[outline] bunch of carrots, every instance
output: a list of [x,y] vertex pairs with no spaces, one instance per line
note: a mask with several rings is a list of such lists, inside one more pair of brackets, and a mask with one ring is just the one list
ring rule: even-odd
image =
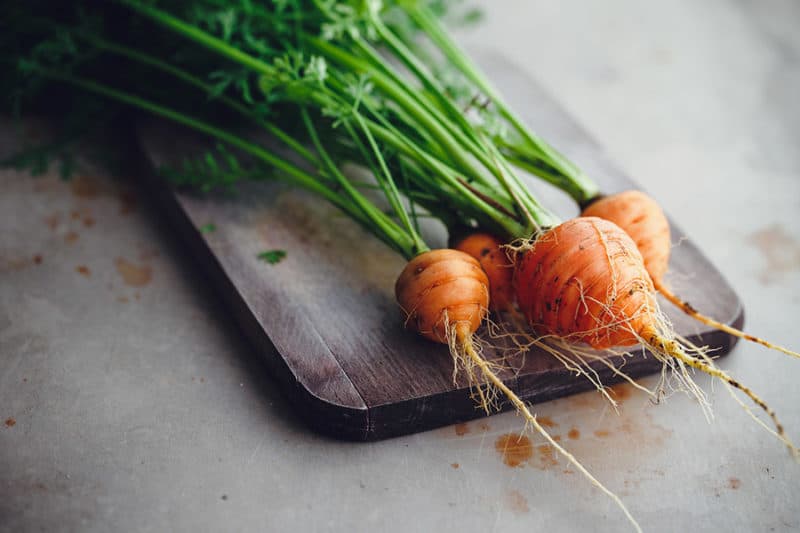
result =
[[[68,6],[53,1],[35,0],[2,7],[0,20],[12,25],[1,33],[3,61],[16,69],[0,86],[15,110],[42,107],[55,99],[72,102],[74,124],[90,125],[106,115],[130,108],[156,115],[207,135],[216,148],[164,173],[178,186],[228,187],[242,180],[277,179],[320,195],[408,260],[394,290],[407,328],[434,342],[448,345],[456,370],[466,373],[487,413],[499,396],[509,401],[541,435],[619,505],[633,524],[637,524],[618,497],[605,488],[541,426],[528,407],[498,376],[498,365],[484,358],[476,333],[491,312],[512,326],[514,338],[524,337],[559,357],[591,349],[646,347],[688,391],[704,402],[703,392],[692,381],[690,369],[702,371],[743,393],[773,419],[776,435],[794,451],[773,411],[752,390],[717,367],[704,348],[692,345],[674,333],[656,301],[657,292],[701,322],[798,357],[794,352],[740,332],[703,315],[669,291],[664,282],[671,247],[669,223],[657,203],[639,190],[604,196],[587,175],[537,135],[514,112],[466,54],[458,48],[444,27],[443,18],[458,19],[458,10],[446,2],[358,0],[161,0],[75,1]],[[562,222],[537,200],[518,174],[527,171],[567,192],[582,209],[581,216]],[[434,216],[460,237],[450,249],[429,249],[418,227],[420,216]],[[347,163],[368,169],[375,181],[360,181],[342,170]],[[10,162],[30,163],[24,154]]]

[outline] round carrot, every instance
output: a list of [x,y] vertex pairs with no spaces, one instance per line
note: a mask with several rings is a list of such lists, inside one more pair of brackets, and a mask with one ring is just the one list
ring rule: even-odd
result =
[[[480,398],[480,404],[488,414],[496,405],[495,395],[501,394],[505,396],[529,424],[596,486],[616,503],[639,532],[640,527],[618,496],[601,484],[581,463],[547,432],[522,399],[499,378],[497,365],[485,359],[473,341],[473,335],[488,311],[489,301],[489,279],[477,259],[463,251],[451,249],[438,249],[423,253],[409,261],[396,282],[395,291],[397,300],[406,315],[406,325],[432,341],[449,344],[456,371],[463,370]],[[478,242],[500,244],[492,237],[480,241],[476,239],[469,244]],[[482,249],[477,247],[479,256]]]
[[436,342],[449,343],[454,333],[461,338],[466,338],[477,330],[488,309],[489,301],[489,280],[477,260],[463,252],[450,249],[438,249],[423,253],[409,261],[397,280],[395,290],[397,300],[406,315],[405,323],[407,327]]
[[593,202],[583,210],[582,216],[595,216],[615,223],[633,239],[642,255],[645,266],[653,281],[655,289],[674,305],[690,316],[704,324],[732,335],[796,357],[800,357],[798,353],[720,322],[701,313],[688,302],[683,300],[671,291],[664,282],[664,277],[668,269],[671,245],[669,223],[662,209],[651,197],[640,191],[631,190],[600,198]]
[[772,418],[779,437],[795,452],[775,414],[758,395],[718,368],[701,352],[701,358],[690,355],[682,345],[673,339],[669,328],[661,317],[651,279],[645,268],[642,256],[630,236],[615,223],[596,217],[580,217],[565,222],[546,232],[536,239],[517,265],[515,281],[518,305],[529,323],[540,333],[587,344],[596,349],[643,344],[662,361],[676,360],[680,365],[698,369],[722,380],[730,386],[740,390]]
[[656,308],[653,285],[643,265],[642,256],[629,236],[613,223],[594,217],[580,217],[563,223],[541,236],[517,265],[516,278],[517,298],[520,309],[530,323],[540,332],[588,344],[596,349],[636,344],[642,332],[649,323]]
[[476,259],[480,264],[489,279],[490,303],[489,309],[493,311],[509,311],[513,308],[514,298],[513,278],[514,266],[508,255],[502,247],[502,242],[492,234],[479,232],[468,235],[458,242],[453,248],[466,253]]
[[660,282],[667,271],[671,249],[670,230],[668,221],[662,209],[653,199],[641,191],[631,190],[600,198],[589,205],[581,214],[585,217],[598,217],[613,222],[627,233],[634,241],[642,256],[646,268],[654,282]]

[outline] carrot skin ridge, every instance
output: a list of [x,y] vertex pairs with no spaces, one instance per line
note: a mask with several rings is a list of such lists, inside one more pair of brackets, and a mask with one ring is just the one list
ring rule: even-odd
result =
[[599,198],[583,210],[582,216],[595,216],[612,221],[628,233],[634,241],[642,254],[647,269],[653,281],[655,289],[680,310],[697,321],[735,337],[756,343],[794,357],[800,358],[800,353],[770,342],[723,323],[701,313],[690,304],[673,293],[664,283],[663,279],[668,269],[671,243],[669,225],[668,221],[662,209],[651,197],[640,191],[631,190]]

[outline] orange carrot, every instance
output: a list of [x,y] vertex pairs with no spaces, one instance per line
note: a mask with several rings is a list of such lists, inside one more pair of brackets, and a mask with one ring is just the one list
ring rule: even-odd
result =
[[[497,367],[483,357],[473,341],[473,336],[487,312],[489,303],[489,280],[477,259],[462,251],[451,249],[439,249],[422,253],[410,261],[398,278],[395,288],[396,298],[406,316],[406,326],[433,341],[449,344],[456,371],[463,370],[479,395],[481,405],[488,414],[495,405],[494,394],[503,394],[531,426],[596,486],[615,502],[640,533],[640,527],[618,496],[604,486],[570,453],[565,449],[547,432],[527,406],[498,376]],[[482,376],[486,383],[485,387],[479,384],[478,376]]]
[[613,222],[595,217],[579,217],[563,223],[538,237],[517,265],[515,280],[518,306],[532,327],[540,333],[576,342],[583,342],[596,349],[643,344],[658,358],[668,364],[675,360],[682,372],[685,365],[702,371],[741,391],[768,414],[774,422],[778,436],[795,452],[774,412],[751,390],[718,368],[701,352],[702,358],[694,357],[676,340],[661,316],[652,281],[645,267],[643,258],[630,236]]
[[426,252],[415,257],[408,263],[397,280],[395,290],[397,300],[406,315],[406,326],[431,340],[441,343],[449,343],[454,334],[461,341],[472,335],[478,328],[487,311],[489,303],[488,279],[477,260],[458,250],[440,249]]
[[633,240],[642,255],[647,270],[654,282],[661,280],[667,271],[671,249],[670,230],[669,224],[663,211],[653,199],[641,191],[631,190],[600,198],[583,210],[581,216],[587,217],[592,216],[611,221],[624,230]]
[[671,246],[669,224],[663,211],[653,199],[640,191],[631,190],[597,199],[582,211],[582,216],[593,216],[614,222],[626,232],[633,239],[642,255],[645,266],[653,281],[655,289],[674,305],[690,316],[704,324],[732,335],[799,358],[800,354],[778,345],[773,344],[766,340],[743,332],[700,313],[688,302],[675,295],[665,284],[663,279],[668,269]]
[[514,297],[513,278],[514,266],[506,252],[502,247],[502,242],[497,238],[487,233],[479,232],[467,236],[458,242],[453,248],[464,252],[478,260],[489,280],[490,298],[490,304],[489,309],[493,311],[510,311],[513,307]]

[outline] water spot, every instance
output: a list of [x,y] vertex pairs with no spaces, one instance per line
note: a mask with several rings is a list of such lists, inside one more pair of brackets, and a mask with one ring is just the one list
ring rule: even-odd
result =
[[467,434],[470,430],[468,424],[464,423],[459,423],[454,426],[454,430],[456,435],[459,436],[463,436]]
[[115,261],[117,271],[127,285],[138,287],[146,286],[152,280],[152,268],[148,265],[137,265],[119,256]]
[[223,501],[227,501],[228,499],[228,498],[227,494],[223,494],[222,496],[221,494],[221,498]]
[[507,501],[509,509],[516,513],[527,513],[530,511],[527,499],[518,490],[512,490],[508,492],[508,497]]
[[533,455],[533,447],[529,438],[524,435],[510,433],[499,436],[495,443],[495,449],[501,454],[503,462],[510,467],[518,467],[529,460]]
[[578,440],[580,437],[580,431],[576,428],[571,428],[568,433],[567,435],[569,439],[574,440]]
[[16,425],[16,420],[12,417],[10,417],[5,420],[4,425],[9,428],[10,428]]
[[459,463],[451,463],[450,467],[451,466],[454,469],[458,469],[460,467]]
[[73,244],[78,241],[79,235],[79,234],[73,231],[71,231],[64,235],[64,241],[68,244]]
[[771,284],[780,278],[782,274],[800,270],[800,243],[780,225],[774,224],[750,234],[748,238],[748,243],[755,247],[760,252],[766,263],[759,273],[759,279],[763,285]]
[[544,416],[536,416],[537,420],[541,426],[551,428],[556,427],[559,425],[553,421],[550,417]]
[[741,485],[741,480],[735,477],[731,477],[728,481],[728,487],[733,490],[737,490]]
[[75,270],[80,274],[86,277],[90,277],[91,273],[90,269],[87,266],[83,265],[78,265]]

